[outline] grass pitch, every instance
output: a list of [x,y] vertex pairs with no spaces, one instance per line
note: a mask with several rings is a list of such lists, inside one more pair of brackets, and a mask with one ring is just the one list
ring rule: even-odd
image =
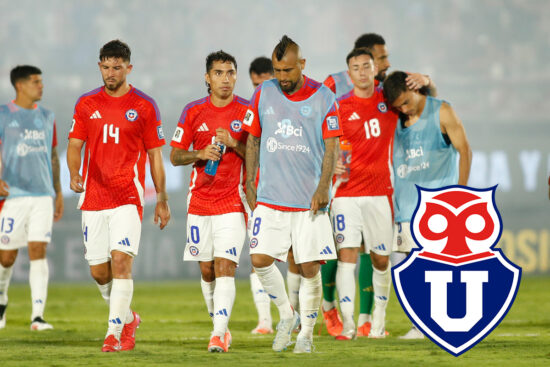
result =
[[[56,327],[52,331],[30,332],[30,293],[28,285],[18,284],[10,286],[6,328],[0,331],[0,366],[146,366],[199,365],[220,366],[310,365],[420,366],[550,366],[550,278],[524,278],[514,305],[502,323],[484,340],[460,357],[454,357],[441,349],[428,339],[417,341],[403,341],[396,338],[409,330],[410,324],[393,293],[387,311],[387,330],[392,334],[382,341],[363,338],[347,342],[338,342],[328,335],[319,320],[316,328],[314,342],[317,351],[310,355],[295,355],[291,352],[276,353],[271,351],[272,336],[252,336],[249,331],[255,327],[257,318],[248,281],[237,281],[237,296],[230,323],[234,343],[228,354],[209,354],[206,350],[211,329],[211,322],[206,312],[198,279],[194,281],[159,283],[135,282],[133,308],[139,312],[143,320],[138,333],[135,351],[116,353],[100,353],[107,326],[108,309],[92,281],[86,284],[51,284],[45,318]],[[278,320],[277,311],[272,307],[273,319]]]

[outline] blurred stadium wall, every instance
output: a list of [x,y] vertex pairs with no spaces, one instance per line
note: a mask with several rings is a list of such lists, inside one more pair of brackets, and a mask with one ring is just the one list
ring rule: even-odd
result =
[[[550,274],[550,221],[547,179],[550,168],[550,54],[550,3],[546,1],[478,1],[472,0],[426,1],[349,1],[309,0],[298,3],[288,0],[209,1],[205,2],[168,0],[156,1],[52,0],[48,2],[0,0],[0,102],[5,103],[15,96],[9,81],[9,69],[18,64],[33,64],[42,68],[45,85],[43,105],[56,113],[60,151],[64,157],[74,104],[79,96],[101,84],[97,63],[99,47],[111,39],[120,38],[131,45],[133,67],[130,82],[155,98],[161,111],[166,137],[170,140],[182,109],[189,102],[204,96],[204,58],[210,52],[221,48],[237,57],[239,72],[236,93],[248,99],[253,91],[248,76],[248,64],[258,55],[269,55],[282,34],[287,34],[299,43],[307,60],[305,74],[321,82],[328,74],[345,68],[345,57],[360,33],[375,32],[385,36],[393,69],[427,73],[435,80],[441,98],[451,102],[465,126],[474,154],[470,184],[476,188],[498,184],[497,201],[505,225],[500,245],[511,260],[522,266],[525,274]],[[190,168],[174,168],[166,161],[168,187],[173,218],[168,228],[161,232],[152,225],[152,201],[146,206],[140,251],[135,267],[136,278],[154,280],[199,277],[197,264],[184,264],[181,259],[185,241],[186,198]],[[52,281],[77,281],[90,279],[84,258],[77,198],[70,193],[68,172],[63,161],[62,179],[66,198],[64,219],[55,225],[49,256]],[[16,264],[14,281],[27,280],[28,258],[23,250]],[[245,277],[250,269],[248,253],[245,249],[238,274]],[[165,158],[169,156],[169,146],[164,149]]]

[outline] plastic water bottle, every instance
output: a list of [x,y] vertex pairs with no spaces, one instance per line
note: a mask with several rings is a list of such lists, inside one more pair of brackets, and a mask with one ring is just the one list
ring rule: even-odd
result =
[[[205,173],[209,175],[213,176],[216,174],[219,163],[221,159],[221,156],[220,159],[216,161],[209,160],[206,165],[205,169]],[[225,145],[219,142],[214,143],[220,148],[220,152],[222,155],[225,151]]]
[[346,140],[341,140],[340,143],[340,158],[342,163],[345,167],[346,172],[340,175],[340,181],[345,182],[349,181],[350,167],[351,160],[352,154],[352,147],[350,142]]

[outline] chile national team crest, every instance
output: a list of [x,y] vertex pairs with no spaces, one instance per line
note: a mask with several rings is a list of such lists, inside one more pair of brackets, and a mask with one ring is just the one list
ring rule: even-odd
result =
[[411,233],[419,249],[414,249],[406,260],[392,269],[394,287],[401,305],[413,323],[428,337],[442,348],[455,356],[462,354],[486,337],[502,320],[512,305],[519,287],[521,269],[506,258],[500,249],[494,249],[502,233],[502,222],[494,198],[496,186],[486,189],[475,189],[463,186],[451,186],[438,189],[425,189],[417,186],[419,200],[411,221]]

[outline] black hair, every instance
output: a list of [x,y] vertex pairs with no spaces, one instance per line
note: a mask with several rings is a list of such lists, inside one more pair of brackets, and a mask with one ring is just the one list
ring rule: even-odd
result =
[[41,75],[42,73],[40,69],[34,66],[28,65],[18,65],[11,70],[10,75],[10,79],[11,83],[15,88],[16,83],[21,80],[26,79],[24,80],[28,79],[31,75]]
[[123,61],[130,62],[131,55],[131,51],[128,45],[120,40],[116,39],[109,42],[104,45],[100,50],[99,57],[100,61],[110,58],[121,58]]
[[395,100],[403,93],[409,90],[406,83],[407,73],[400,71],[395,71],[390,74],[386,78],[383,83],[383,92],[384,96],[389,104],[392,105]]
[[279,42],[275,47],[274,52],[277,59],[279,61],[283,58],[288,48],[289,47],[293,47],[293,46],[297,48],[299,47],[292,39],[285,35],[284,34],[282,38]]
[[350,59],[355,57],[363,55],[368,55],[374,62],[374,58],[372,54],[369,49],[362,47],[364,48],[356,48],[354,49],[347,55],[346,60],[346,64],[349,64]]
[[[227,53],[222,50],[218,50],[220,51],[213,52],[209,54],[206,58],[206,73],[210,73],[208,72],[212,69],[214,61],[219,61],[223,63],[229,62],[232,63],[235,68],[236,71],[237,69],[237,63],[235,58],[231,55]],[[206,82],[205,82],[209,95],[211,91],[210,85]]]
[[371,49],[376,45],[385,45],[385,41],[383,37],[381,35],[374,33],[366,33],[357,38],[355,42],[354,48],[358,48],[365,47],[369,49]]
[[272,75],[273,75],[273,69],[272,60],[266,57],[263,56],[255,58],[250,65],[249,72],[249,74],[254,73],[259,75],[261,74],[268,73]]

